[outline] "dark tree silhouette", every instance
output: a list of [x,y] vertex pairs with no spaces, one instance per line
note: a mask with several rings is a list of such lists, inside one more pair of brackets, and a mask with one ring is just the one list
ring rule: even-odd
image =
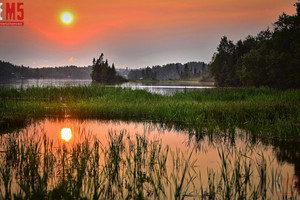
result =
[[118,75],[116,75],[115,65],[109,66],[109,64],[107,58],[104,62],[104,56],[102,52],[100,56],[97,60],[93,59],[93,63],[91,77],[94,82],[102,83],[107,84],[112,84],[121,82],[125,82],[127,80],[122,77]]
[[[182,78],[187,79],[195,78],[196,79],[200,78],[207,74],[207,71],[208,65],[202,62],[189,62],[184,64],[178,63],[173,63],[167,64],[162,66],[158,65],[150,67],[148,66],[145,68],[129,70],[128,77],[129,79],[158,80],[178,80]],[[186,73],[184,73],[185,69],[185,66],[187,66],[186,71]]]
[[295,4],[297,13],[293,15],[288,15],[284,13],[280,15],[278,21],[274,23],[274,29],[272,30],[268,29],[259,33],[256,37],[248,36],[244,41],[240,40],[235,44],[226,37],[222,38],[217,50],[219,51],[214,56],[210,65],[212,74],[215,78],[217,85],[222,86],[256,86],[254,87],[267,86],[281,89],[296,88],[300,88],[300,12],[300,0]]
[[0,60],[0,81],[6,82],[15,79],[35,79],[50,78],[63,79],[67,78],[76,79],[89,79],[92,69],[92,67],[82,67],[70,66],[46,68],[31,68],[27,66],[19,66],[6,62]]

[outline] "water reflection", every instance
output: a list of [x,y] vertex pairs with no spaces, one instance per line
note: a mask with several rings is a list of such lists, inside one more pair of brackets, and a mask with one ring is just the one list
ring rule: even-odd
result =
[[72,136],[72,132],[70,128],[65,128],[61,129],[61,136],[62,140],[63,140],[68,142],[71,138]]
[[0,86],[11,87],[15,88],[19,88],[38,87],[55,87],[74,86],[87,86],[91,84],[92,82],[91,80],[73,79],[15,79],[17,80],[12,80],[8,82],[0,82]]
[[210,86],[200,85],[196,83],[176,83],[169,82],[171,83],[165,82],[161,83],[161,82],[146,83],[138,82],[129,82],[121,85],[119,86],[122,88],[129,88],[133,90],[144,90],[153,94],[166,95],[168,96],[173,95],[178,92],[189,92],[206,89],[209,88],[214,88],[214,86]]
[[[164,95],[172,95],[178,92],[186,92],[205,89],[206,88],[213,88],[213,86],[211,85],[204,86],[199,83],[195,82],[190,83],[188,82],[183,82],[175,83],[177,82],[172,83],[164,82],[156,82],[152,83],[144,82],[130,82],[117,85],[111,85],[106,87],[118,87],[130,89],[135,90],[145,90],[150,93]],[[77,86],[88,86],[92,84],[92,80],[70,79],[26,79],[22,80],[14,80],[9,82],[1,83],[0,81],[0,86],[19,88],[38,87],[54,87]]]
[[[91,199],[95,196],[111,199],[133,198],[139,195],[150,198],[169,199],[177,194],[181,197],[221,199],[229,194],[234,198],[244,194],[246,199],[251,195],[256,195],[260,198],[278,198],[295,195],[295,180],[286,185],[284,180],[289,179],[297,180],[297,167],[299,152],[298,147],[299,143],[286,141],[282,143],[274,141],[254,140],[241,129],[236,129],[234,137],[221,132],[220,129],[217,135],[202,134],[200,138],[192,132],[181,129],[177,129],[173,126],[146,122],[137,123],[132,122],[89,120],[63,119],[47,119],[31,125],[22,131],[1,136],[1,159],[3,163],[0,168],[1,172],[9,173],[7,177],[15,177],[11,187],[13,191],[25,196],[23,190],[19,188],[20,183],[27,185],[33,194],[39,186],[48,185],[47,195],[58,197],[69,195],[73,198],[84,197]],[[59,132],[63,133],[72,134],[72,141],[62,144]],[[2,197],[6,195],[5,186],[3,178],[1,189]],[[37,180],[45,180],[42,184]],[[182,189],[178,188],[182,181]]]

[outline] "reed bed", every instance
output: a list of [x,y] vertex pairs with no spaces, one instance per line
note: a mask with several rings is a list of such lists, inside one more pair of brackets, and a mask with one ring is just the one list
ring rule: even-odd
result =
[[[50,140],[45,133],[30,133],[27,130],[1,136],[0,199],[191,199],[266,199],[275,197],[272,191],[276,187],[277,179],[281,174],[280,168],[270,170],[270,163],[264,155],[249,146],[242,148],[235,147],[219,148],[219,167],[215,169],[207,169],[207,180],[203,180],[204,175],[197,171],[196,160],[192,159],[193,149],[187,152],[177,149],[171,149],[167,146],[164,146],[159,138],[149,140],[146,135],[131,135],[125,130],[119,132],[109,131],[107,139],[107,145],[102,144],[92,133],[83,131],[79,132],[80,138],[77,142],[71,143]],[[293,188],[284,188],[280,187],[275,189],[282,199],[288,198],[297,199],[297,191]],[[249,157],[250,153],[257,156]],[[271,170],[271,174],[266,172]]]

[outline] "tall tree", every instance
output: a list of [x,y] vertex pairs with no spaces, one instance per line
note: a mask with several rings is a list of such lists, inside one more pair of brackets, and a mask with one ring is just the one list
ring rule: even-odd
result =
[[235,55],[236,49],[234,43],[225,36],[223,37],[222,37],[219,45],[217,49],[218,52],[214,55],[213,60],[211,63],[211,70],[212,74],[215,78],[217,85],[222,86],[232,86],[235,84],[236,80],[236,74],[235,65],[237,60]]

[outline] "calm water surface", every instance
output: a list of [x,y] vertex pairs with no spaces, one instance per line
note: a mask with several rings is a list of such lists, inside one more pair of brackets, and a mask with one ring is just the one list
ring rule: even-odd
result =
[[[170,150],[166,167],[170,171],[174,170],[174,160],[172,161],[172,155],[182,155],[185,160],[188,160],[188,156],[192,153],[189,162],[194,162],[192,167],[189,172],[189,176],[195,176],[193,187],[189,184],[189,190],[194,192],[191,198],[198,198],[194,191],[200,192],[201,187],[208,188],[212,172],[215,174],[215,179],[221,178],[221,171],[222,161],[219,153],[224,152],[228,161],[233,165],[245,161],[252,164],[250,166],[251,175],[253,182],[248,186],[250,191],[262,188],[266,190],[266,197],[274,199],[281,199],[284,195],[289,196],[299,196],[299,189],[297,189],[297,183],[300,173],[300,159],[299,142],[262,141],[252,138],[240,129],[236,129],[236,134],[235,138],[222,136],[222,134],[210,135],[204,135],[199,139],[187,131],[182,130],[178,130],[172,125],[161,125],[156,123],[146,122],[105,121],[99,120],[82,120],[66,118],[64,119],[46,119],[32,124],[23,130],[19,131],[20,135],[32,136],[33,140],[39,137],[42,138],[44,133],[53,142],[54,148],[62,143],[68,146],[76,145],[82,141],[82,134],[92,135],[98,139],[104,147],[109,146],[109,132],[114,132],[118,135],[124,129],[127,133],[126,137],[135,138],[136,134],[143,136],[150,141],[160,141],[163,148],[168,146]],[[263,163],[262,157],[266,166],[266,181],[262,187],[259,179],[260,175],[259,165]],[[66,134],[71,133],[70,140],[62,142],[62,134],[67,128]],[[1,136],[2,146],[2,151],[4,151],[5,141],[8,135]],[[294,195],[287,189],[291,187]],[[236,160],[240,155],[243,160]],[[179,171],[177,176],[181,177]],[[229,173],[235,173],[229,170]]]
[[[108,87],[114,87],[129,88],[133,90],[145,90],[149,92],[154,94],[167,95],[172,95],[178,92],[185,92],[190,91],[201,90],[207,88],[213,88],[213,86],[202,86],[198,84],[185,82],[181,83],[177,83],[155,82],[153,83],[129,82],[118,85],[110,86]],[[85,80],[63,79],[27,79],[25,80],[15,80],[10,82],[4,83],[0,83],[0,86],[13,87],[17,88],[24,87],[22,88],[33,87],[47,87],[51,86],[53,87],[76,86],[86,86],[91,85],[92,81],[90,80]]]

